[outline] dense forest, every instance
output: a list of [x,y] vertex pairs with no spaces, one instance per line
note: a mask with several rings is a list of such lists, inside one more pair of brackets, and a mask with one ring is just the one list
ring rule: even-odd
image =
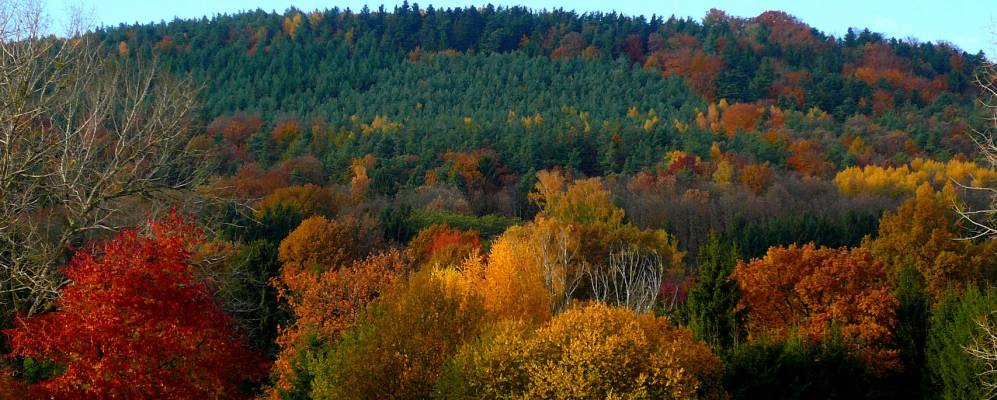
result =
[[989,398],[997,386],[997,256],[994,219],[997,151],[993,138],[997,76],[983,53],[969,54],[950,44],[894,39],[862,28],[832,37],[779,10],[744,19],[713,9],[700,20],[489,6],[447,9],[405,3],[393,9],[254,11],[196,19],[89,29],[67,37],[48,36],[17,20],[32,15],[1,1],[0,45],[0,357],[0,398],[543,399]]

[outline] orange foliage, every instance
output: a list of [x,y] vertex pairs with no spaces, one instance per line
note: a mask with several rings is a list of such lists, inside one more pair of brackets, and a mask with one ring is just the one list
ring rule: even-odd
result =
[[[294,361],[306,347],[308,335],[316,335],[319,341],[332,341],[339,337],[340,333],[356,324],[358,319],[365,311],[367,306],[404,274],[410,264],[400,251],[390,251],[345,265],[326,265],[324,270],[298,269],[294,261],[281,257],[285,264],[281,271],[280,296],[286,299],[295,317],[295,324],[282,330],[277,340],[282,349],[274,365],[274,372],[277,378],[276,388],[289,388],[295,377]],[[278,398],[277,392],[273,392],[270,397]]]
[[480,251],[481,243],[478,231],[463,231],[452,228],[444,224],[438,224],[423,229],[409,242],[406,253],[416,266],[441,266],[445,267],[461,265],[469,257]]
[[220,178],[214,184],[214,189],[223,195],[239,198],[261,198],[280,188],[290,186],[291,177],[287,170],[280,168],[275,168],[265,172],[258,163],[250,163],[244,165],[237,170],[235,176],[228,178]]
[[806,176],[812,176],[823,177],[834,171],[834,165],[825,159],[820,142],[813,140],[802,140],[794,142],[789,145],[789,150],[791,154],[787,159],[787,164],[798,172]]
[[292,38],[294,38],[297,30],[301,24],[303,19],[301,13],[296,13],[292,16],[284,18],[282,26],[282,31],[287,35]]
[[288,118],[278,123],[271,132],[272,137],[279,145],[286,145],[291,142],[301,134],[301,122],[296,118]]
[[765,191],[772,182],[774,178],[774,174],[770,167],[766,164],[751,164],[743,167],[738,179],[740,183],[745,185],[756,194],[760,194]]
[[259,131],[262,125],[262,119],[257,115],[240,114],[230,116],[221,116],[217,117],[207,126],[206,131],[210,136],[221,135],[224,141],[238,146],[243,145],[252,134]]
[[492,245],[478,288],[484,298],[484,305],[489,314],[498,319],[505,319],[526,321],[530,323],[539,323],[547,321],[551,316],[552,298],[544,284],[544,276],[539,262],[538,249],[532,242],[532,229],[514,226],[501,235]]
[[365,256],[381,246],[381,233],[376,221],[369,216],[357,217],[351,215],[331,220],[317,216],[306,219],[280,243],[279,257],[283,265],[283,270],[313,270],[320,271],[339,268]]
[[897,301],[893,295],[886,266],[864,249],[840,249],[816,248],[812,243],[804,246],[774,247],[761,259],[738,263],[735,273],[742,295],[739,307],[748,311],[748,330],[751,339],[772,338],[785,338],[797,331],[806,341],[817,342],[827,339],[837,330],[846,343],[873,371],[884,372],[899,367],[898,352],[893,346]]
[[761,108],[753,104],[747,103],[736,103],[726,108],[723,113],[721,121],[723,129],[727,136],[732,137],[736,131],[752,131],[762,114]]
[[687,79],[692,90],[699,95],[709,100],[715,99],[715,81],[718,74],[723,65],[723,60],[718,56],[707,54],[689,47],[681,47],[673,50],[662,50],[656,51],[648,56],[644,67],[650,69],[660,69],[664,76],[676,75]]

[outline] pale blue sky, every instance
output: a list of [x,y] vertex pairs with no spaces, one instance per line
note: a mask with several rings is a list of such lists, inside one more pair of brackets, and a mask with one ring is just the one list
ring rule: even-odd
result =
[[[972,54],[983,49],[991,59],[997,52],[995,29],[997,18],[997,0],[716,0],[703,1],[691,0],[668,0],[646,1],[627,0],[607,1],[583,0],[525,0],[515,1],[497,0],[490,3],[497,5],[523,5],[536,9],[561,7],[578,11],[616,11],[631,15],[690,16],[698,20],[711,8],[719,8],[733,15],[744,17],[755,16],[766,10],[782,10],[827,33],[840,36],[850,27],[866,28],[898,38],[914,37],[922,41],[949,41]],[[281,12],[292,6],[307,11],[334,7],[360,9],[366,3],[374,10],[381,4],[354,0],[91,0],[84,2],[84,7],[89,8],[97,24],[112,25],[135,22],[169,21],[175,17],[188,18],[259,8]],[[488,4],[488,1],[444,0],[418,2],[421,8],[431,4],[436,8]],[[48,8],[54,20],[58,21],[65,11],[68,0],[48,0]],[[385,7],[389,9],[402,1],[384,0]]]

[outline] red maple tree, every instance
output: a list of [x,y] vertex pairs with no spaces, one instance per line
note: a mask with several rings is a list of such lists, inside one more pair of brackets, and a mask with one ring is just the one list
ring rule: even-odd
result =
[[233,322],[223,311],[206,282],[198,279],[189,260],[192,248],[201,241],[202,232],[189,220],[172,212],[169,217],[149,224],[149,234],[144,235],[135,229],[123,231],[114,239],[78,252],[64,271],[71,283],[64,289],[56,311],[21,320],[16,328],[4,331],[10,338],[11,356],[48,360],[62,366],[65,372],[31,385],[33,397],[70,399],[87,398],[197,398],[212,399],[250,397],[238,389],[241,384],[260,380],[266,375],[267,361],[247,349],[244,335],[235,329]]

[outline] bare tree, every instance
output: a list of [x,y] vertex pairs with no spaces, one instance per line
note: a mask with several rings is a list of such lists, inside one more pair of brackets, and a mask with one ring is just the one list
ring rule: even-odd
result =
[[982,361],[985,367],[983,371],[979,374],[986,393],[984,398],[991,399],[997,396],[997,329],[992,318],[982,317],[977,322],[981,329],[981,334],[974,337],[973,343],[965,348],[968,353],[975,358]]
[[533,234],[532,242],[537,246],[536,256],[544,277],[544,283],[551,296],[552,302],[552,312],[556,314],[567,309],[570,304],[575,292],[581,284],[585,268],[578,259],[579,239],[576,232],[570,225],[547,219],[538,222]]
[[187,81],[175,80],[158,70],[155,63],[144,63],[110,55],[85,34],[61,38],[45,34],[40,3],[0,0],[0,326],[5,325],[15,310],[29,315],[45,310],[57,296],[66,279],[58,272],[58,265],[66,261],[67,250],[103,232],[118,230],[129,208],[176,202],[202,178],[199,157],[185,150],[190,138],[191,115],[196,95]]
[[607,265],[590,267],[589,280],[593,294],[599,300],[608,304],[628,308],[638,313],[646,313],[651,310],[657,299],[665,273],[665,265],[660,255],[656,253],[645,253],[633,246],[623,246],[618,250],[610,253]]
[[[974,129],[970,132],[970,136],[977,146],[981,156],[993,167],[997,167],[997,65],[988,62],[982,66],[976,77],[976,83],[982,92],[979,102],[986,113],[986,127],[979,130]],[[964,203],[957,204],[956,208],[958,213],[968,224],[969,234],[967,239],[973,239],[997,236],[997,187],[986,186],[966,185],[956,182],[954,183],[969,192],[979,194],[989,199],[989,205],[982,207],[972,207]]]

